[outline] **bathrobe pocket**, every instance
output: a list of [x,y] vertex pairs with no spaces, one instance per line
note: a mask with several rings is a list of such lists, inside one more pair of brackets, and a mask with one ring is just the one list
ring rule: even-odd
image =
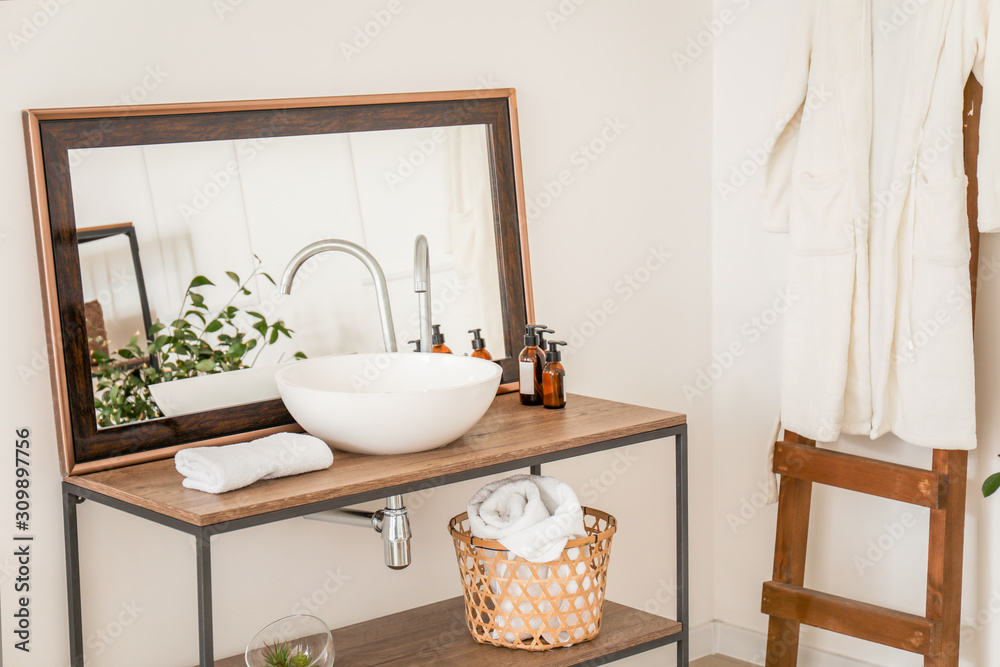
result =
[[918,179],[915,198],[913,241],[914,258],[925,261],[952,266],[966,265],[970,261],[971,253],[967,211],[967,176],[962,176],[930,181]]
[[853,249],[853,226],[850,210],[846,173],[842,172],[819,176],[804,171],[796,174],[791,203],[789,232],[791,250],[800,255],[832,255],[845,253]]

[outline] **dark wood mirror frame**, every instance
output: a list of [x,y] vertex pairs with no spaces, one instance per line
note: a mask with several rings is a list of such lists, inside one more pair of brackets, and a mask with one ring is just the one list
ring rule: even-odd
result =
[[80,474],[168,457],[184,447],[242,441],[280,431],[298,429],[280,400],[275,400],[100,429],[96,425],[69,157],[73,149],[322,134],[360,131],[481,124],[486,125],[493,194],[493,205],[507,358],[500,361],[505,385],[517,381],[516,350],[520,350],[524,326],[533,316],[514,89],[157,105],[28,110],[23,115],[49,351],[60,458],[64,474]]

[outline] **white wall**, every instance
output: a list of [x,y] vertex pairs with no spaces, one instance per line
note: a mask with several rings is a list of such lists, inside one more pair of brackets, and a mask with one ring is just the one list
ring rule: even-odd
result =
[[[778,407],[781,322],[773,306],[784,285],[786,237],[761,231],[761,170],[757,167],[773,124],[773,106],[789,39],[796,0],[715,0],[715,16],[728,9],[735,17],[713,45],[713,270],[712,347],[717,354],[739,341],[745,350],[712,386],[715,508],[715,615],[725,623],[766,633],[767,618],[760,614],[761,582],[771,578],[776,506],[764,506],[765,448]],[[814,493],[805,586],[922,615],[924,608],[928,512],[897,503],[818,486]],[[997,469],[997,420],[990,413],[999,394],[994,377],[1000,358],[995,342],[998,313],[995,281],[982,283],[977,322],[979,385],[980,449],[970,457],[962,650],[962,665],[991,665],[984,648],[998,630],[988,563],[978,563],[978,530],[989,535],[988,524],[979,527],[978,514],[997,505],[983,502],[979,489],[983,477]],[[922,657],[804,627],[802,644],[881,665],[922,665]],[[832,448],[930,468],[930,452],[887,436],[877,441],[845,436]],[[997,251],[996,239],[984,238],[980,257],[991,258]]]
[[[536,208],[529,227],[537,316],[578,347],[566,357],[571,391],[689,412],[691,426],[693,622],[712,618],[713,496],[709,399],[687,406],[680,387],[710,363],[711,286],[709,221],[711,57],[707,54],[679,73],[670,56],[711,12],[710,2],[520,0],[486,5],[458,0],[264,3],[242,1],[142,3],[107,0],[11,0],[0,3],[0,78],[5,91],[0,103],[0,202],[0,273],[7,324],[1,331],[0,425],[9,438],[16,427],[32,429],[33,641],[31,654],[14,651],[10,628],[12,503],[7,492],[0,501],[3,656],[7,665],[41,667],[66,664],[67,654],[59,480],[20,115],[22,108],[113,104],[127,96],[138,102],[175,102],[513,86],[517,88],[526,191]],[[479,483],[470,482],[412,498],[415,565],[399,574],[381,566],[377,539],[350,529],[295,520],[221,536],[214,543],[217,655],[234,655],[264,623],[286,614],[339,577],[342,585],[315,612],[336,626],[458,594],[458,583],[444,522],[460,511]],[[80,508],[88,665],[176,666],[196,663],[193,542],[180,534],[87,502]],[[619,516],[609,591],[611,598],[671,615],[673,486],[670,443],[634,446],[625,460],[609,454],[549,467],[574,484],[584,499]],[[371,20],[373,11],[391,19],[367,45],[347,58],[341,47]],[[634,659],[633,664],[665,664],[672,649]],[[11,456],[1,456],[0,480],[12,480]],[[760,292],[747,291],[746,312],[756,309]]]

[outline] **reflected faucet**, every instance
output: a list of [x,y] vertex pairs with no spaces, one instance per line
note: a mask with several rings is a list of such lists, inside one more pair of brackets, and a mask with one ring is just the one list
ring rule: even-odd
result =
[[[306,519],[319,520],[350,525],[369,525],[382,535],[385,565],[393,569],[403,569],[411,563],[410,539],[411,535],[409,520],[402,495],[386,497],[386,507],[376,512],[336,509],[305,516]],[[282,277],[279,290],[283,294],[290,294],[293,280],[303,263],[316,254],[329,251],[344,252],[357,258],[367,267],[374,280],[385,351],[395,353],[397,349],[387,286],[383,271],[375,259],[367,250],[352,242],[336,239],[327,239],[310,244],[298,252],[289,263]],[[426,284],[429,289],[429,276]],[[426,256],[426,238],[424,244]]]
[[428,243],[425,235],[418,235],[415,240],[414,255],[414,290],[418,296],[418,320],[420,345],[418,351],[432,352],[431,335],[431,313],[430,296],[431,292],[430,279],[430,267]]

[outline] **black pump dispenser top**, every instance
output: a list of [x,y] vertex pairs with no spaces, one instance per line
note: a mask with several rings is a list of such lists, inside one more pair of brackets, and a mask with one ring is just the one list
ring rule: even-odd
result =
[[544,338],[544,333],[554,333],[554,330],[547,328],[539,328],[536,332],[538,339],[538,346],[543,352],[547,350],[547,342]]
[[547,328],[547,325],[541,324],[530,324],[525,326],[524,347],[537,347],[539,340],[537,333],[538,330]]
[[548,349],[546,353],[546,362],[561,362],[561,351],[555,346],[564,346],[568,343],[561,341],[549,340],[551,341],[547,341],[548,345]]
[[417,340],[410,340],[406,342],[409,344],[415,344],[415,352],[421,352],[421,343],[419,339],[415,339]]
[[444,335],[440,331],[441,325],[435,324],[431,326],[433,330],[432,339],[432,345],[444,344]]
[[481,335],[481,328],[470,330],[467,332],[473,334],[472,346],[473,350],[479,350],[485,348],[485,342]]

